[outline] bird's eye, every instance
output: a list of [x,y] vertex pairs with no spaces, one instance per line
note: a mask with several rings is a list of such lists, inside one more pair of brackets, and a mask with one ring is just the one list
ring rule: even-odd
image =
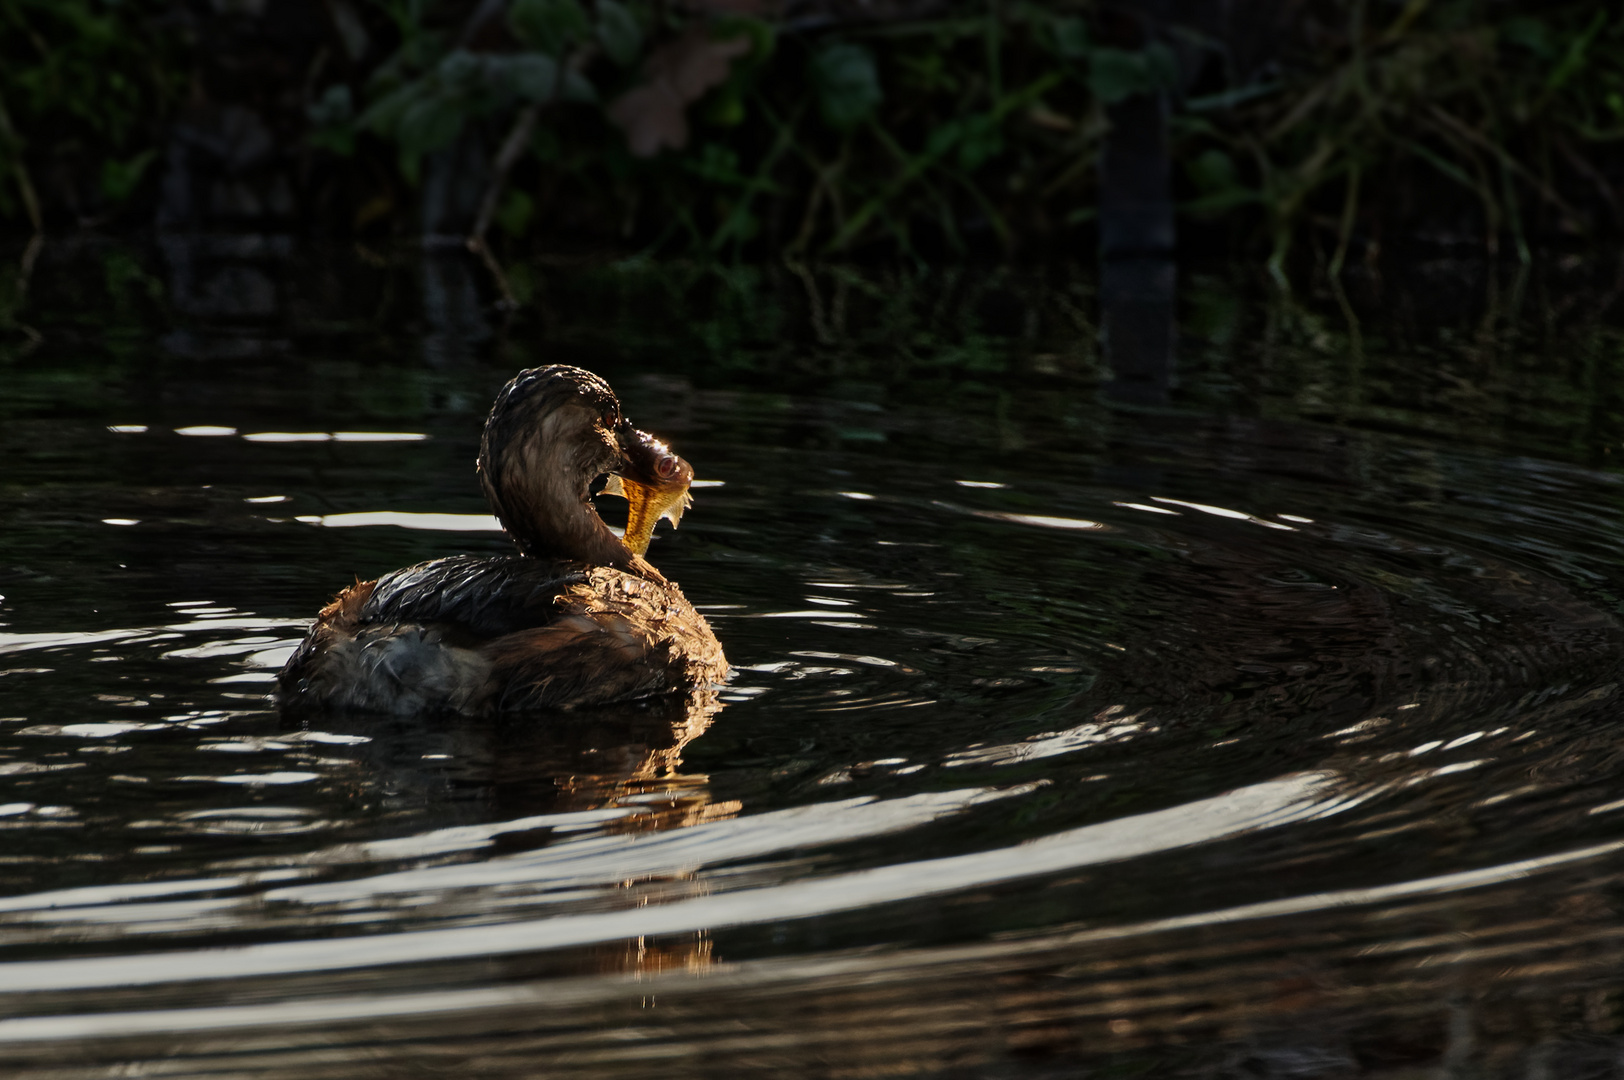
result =
[[656,470],[661,479],[668,479],[674,476],[678,471],[677,459],[670,456],[663,456],[656,462]]

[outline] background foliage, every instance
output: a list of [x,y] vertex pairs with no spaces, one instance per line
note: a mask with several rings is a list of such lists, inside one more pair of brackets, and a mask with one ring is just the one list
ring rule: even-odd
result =
[[[937,256],[1035,251],[1085,244],[1096,211],[1099,156],[1114,104],[1140,93],[1169,97],[1176,197],[1189,237],[1266,252],[1281,267],[1293,253],[1310,253],[1332,269],[1407,237],[1527,253],[1532,244],[1619,227],[1624,123],[1624,17],[1585,0],[1316,0],[1294,5],[1241,4],[1230,23],[1214,23],[1210,12],[1152,27],[1092,0],[686,0],[333,0],[268,6],[251,0],[0,0],[0,217],[26,228],[164,217],[159,174],[187,142],[187,118],[213,106],[245,108],[266,128],[283,188],[280,226],[349,234],[453,232],[512,251],[582,244],[662,253]],[[257,35],[288,55],[281,67],[232,62]]]
[[134,195],[159,152],[162,124],[186,86],[188,61],[173,27],[164,24],[167,5],[158,0],[126,0],[120,4],[93,0],[0,0],[0,177],[0,216],[38,218],[41,195],[53,207],[82,214],[124,202]]

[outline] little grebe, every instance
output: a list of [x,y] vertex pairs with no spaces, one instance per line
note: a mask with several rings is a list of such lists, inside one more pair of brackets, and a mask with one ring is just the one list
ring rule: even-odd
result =
[[[624,419],[617,397],[601,378],[580,368],[558,365],[522,371],[499,392],[483,430],[477,470],[489,503],[520,554],[502,557],[452,556],[413,566],[347,588],[328,604],[278,676],[278,699],[286,706],[393,712],[443,711],[483,714],[601,704],[703,688],[724,678],[728,669],[719,642],[682,593],[643,558],[657,517],[676,521],[687,504],[692,467]],[[607,491],[628,498],[630,512],[624,541],[608,529],[591,504],[591,484],[608,473]]]

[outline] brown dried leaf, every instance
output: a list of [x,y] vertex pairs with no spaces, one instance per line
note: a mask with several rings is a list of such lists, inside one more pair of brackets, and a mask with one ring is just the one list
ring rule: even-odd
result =
[[703,27],[690,27],[676,38],[657,47],[644,63],[644,84],[625,93],[608,107],[608,118],[625,132],[630,150],[637,157],[651,157],[664,146],[679,149],[687,144],[689,134],[684,109],[708,90],[726,80],[733,60],[749,52],[752,43],[747,36],[713,40]]
[[609,120],[624,131],[630,151],[634,156],[647,158],[655,155],[664,144],[678,149],[687,143],[688,131],[682,106],[665,83],[655,82],[632,89],[611,103],[607,111]]
[[778,14],[779,0],[685,0],[682,6],[691,12],[704,15],[724,15],[762,17]]

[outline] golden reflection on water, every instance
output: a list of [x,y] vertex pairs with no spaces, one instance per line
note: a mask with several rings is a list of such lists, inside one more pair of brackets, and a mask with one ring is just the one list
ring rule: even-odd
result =
[[[597,771],[561,773],[554,778],[557,811],[574,811],[613,808],[636,811],[616,819],[607,827],[614,832],[648,832],[686,827],[733,818],[743,809],[740,800],[712,801],[707,776],[681,774],[682,750],[708,729],[723,706],[714,690],[707,689],[686,700],[649,706],[648,722],[639,726],[648,741],[602,747],[594,745],[587,747]],[[499,779],[515,766],[515,758],[505,753],[495,775]]]

